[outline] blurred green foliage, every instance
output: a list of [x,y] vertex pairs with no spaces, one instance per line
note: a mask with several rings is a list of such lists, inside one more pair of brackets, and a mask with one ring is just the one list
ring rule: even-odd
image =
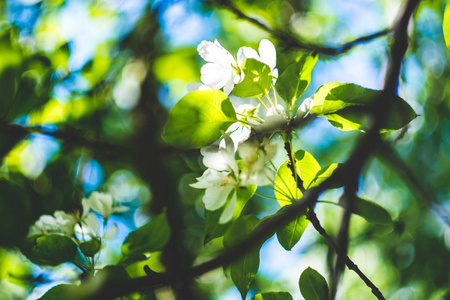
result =
[[[178,48],[164,34],[165,24],[162,17],[176,1],[160,1],[142,2],[141,17],[127,30],[120,30],[125,22],[115,1],[88,0],[82,10],[88,20],[95,20],[88,31],[100,30],[101,26],[115,26],[109,35],[83,41],[91,50],[85,58],[80,58],[80,46],[74,37],[87,35],[81,23],[64,28],[61,19],[68,16],[64,11],[72,1],[42,0],[16,5],[11,1],[0,1],[0,177],[0,299],[23,299],[30,295],[36,298],[52,287],[62,283],[79,284],[86,274],[57,267],[44,270],[24,260],[18,250],[27,236],[29,227],[42,215],[61,210],[72,212],[82,207],[80,200],[94,190],[105,190],[130,207],[132,212],[120,214],[115,222],[120,225],[118,241],[108,243],[99,266],[121,263],[126,269],[103,271],[108,276],[123,278],[143,276],[146,265],[156,272],[182,274],[191,266],[214,256],[222,250],[222,238],[214,239],[216,231],[204,227],[213,216],[204,213],[200,192],[189,187],[202,172],[203,168],[198,151],[178,151],[166,144],[160,136],[169,116],[168,109],[186,94],[186,84],[199,81],[201,62],[196,52],[197,41]],[[447,299],[450,294],[450,229],[428,203],[384,157],[380,156],[366,165],[362,175],[359,196],[374,202],[361,202],[360,216],[353,216],[351,222],[349,255],[389,299]],[[450,211],[450,73],[449,54],[442,31],[445,4],[441,1],[422,1],[411,25],[411,38],[400,81],[399,95],[419,114],[405,130],[385,133],[382,138],[395,142],[394,148],[426,189],[446,210]],[[402,1],[365,1],[375,13],[370,14],[359,5],[345,5],[340,1],[279,1],[247,0],[232,2],[245,13],[276,29],[285,31],[310,43],[334,46],[390,26]],[[300,300],[298,282],[301,272],[311,266],[327,278],[333,255],[317,233],[301,226],[292,231],[303,238],[289,253],[277,245],[260,256],[250,252],[254,261],[245,277],[254,277],[259,266],[260,270],[251,285],[240,287],[241,292],[250,289],[249,296],[284,289]],[[309,87],[301,98],[312,95],[321,85],[334,81],[347,82],[345,75],[367,60],[373,68],[367,71],[369,80],[383,76],[388,39],[384,37],[368,45],[362,44],[345,54],[336,57],[320,56]],[[311,152],[322,166],[345,161],[360,132],[341,133],[326,122],[317,120],[298,132],[293,148]],[[184,299],[190,295],[198,299],[238,299],[239,293],[231,287],[236,276],[231,265],[231,278],[221,270],[210,272],[193,282],[187,279],[171,289],[159,289],[142,297],[146,299]],[[272,38],[269,34],[218,6],[214,1],[205,1],[196,13],[211,16],[221,23],[220,31],[209,40],[217,39],[232,52],[244,45],[256,48],[262,38]],[[170,239],[150,248],[151,256],[140,255],[121,262],[120,246],[130,231],[167,214],[167,225],[161,233],[170,232]],[[373,299],[371,292],[355,274],[345,271],[338,299]],[[317,213],[323,226],[332,237],[337,236],[342,209],[335,205],[317,203]],[[262,217],[275,213],[280,207],[274,201],[255,196],[243,207],[243,214],[255,214]],[[300,53],[291,49],[281,41],[273,40],[278,50],[277,67],[284,70]],[[364,220],[367,210],[378,210],[381,205],[392,217],[393,227]],[[341,190],[331,190],[321,195],[321,199],[338,203]],[[52,292],[58,297],[72,290],[73,285],[61,285]],[[280,155],[275,163],[280,166],[287,157]],[[382,223],[388,218],[384,210],[379,212]],[[348,82],[362,85],[366,74],[357,74],[362,82]],[[227,228],[215,228],[221,237]],[[275,274],[269,272],[274,265],[280,268]],[[51,277],[58,269],[64,276]],[[55,264],[53,255],[47,264]],[[128,299],[140,299],[136,293]],[[180,1],[192,6],[194,1]],[[35,136],[46,136],[45,142]],[[27,19],[26,12],[36,17]]]

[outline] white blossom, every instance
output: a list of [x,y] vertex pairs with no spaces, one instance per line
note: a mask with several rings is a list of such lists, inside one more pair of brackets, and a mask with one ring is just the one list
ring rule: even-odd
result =
[[289,117],[286,113],[284,107],[279,104],[277,106],[273,106],[268,109],[263,123],[253,122],[252,126],[256,131],[263,132],[268,132],[273,131],[277,129],[286,129],[290,121]]
[[233,57],[225,48],[221,46],[219,42],[216,40],[213,42],[207,41],[203,41],[198,45],[197,50],[200,56],[207,62],[201,69],[201,81],[206,85],[214,89],[219,89],[223,88],[224,93],[230,94],[235,84],[239,82],[240,80],[238,65]]
[[128,210],[128,207],[118,206],[114,207],[114,202],[112,196],[109,194],[98,192],[96,191],[91,194],[87,200],[89,207],[93,210],[100,213],[103,217],[106,222],[110,215],[116,212],[122,212]]
[[242,160],[242,164],[244,168],[240,175],[241,185],[246,186],[253,184],[260,185],[268,185],[274,182],[274,173],[269,170],[266,166],[266,163],[270,161],[276,154],[277,146],[276,144],[271,144],[269,139],[265,138],[261,144],[256,139],[247,141],[241,144],[238,149],[238,153]]
[[[225,205],[229,196],[235,197],[235,190],[239,185],[237,180],[239,172],[238,166],[234,157],[235,153],[234,143],[228,135],[224,133],[225,144],[225,148],[220,148],[213,146],[209,146],[201,149],[201,153],[203,156],[203,163],[208,169],[198,178],[196,183],[191,184],[192,187],[200,189],[205,189],[205,194],[202,199],[206,209],[211,211],[219,209]],[[222,222],[228,222],[229,210],[234,208],[228,208],[228,206],[224,208],[227,213],[222,219],[221,217]]]
[[55,211],[53,216],[49,215],[42,215],[35,223],[30,229],[29,235],[40,234],[46,235],[54,233],[59,233],[70,236],[74,235],[74,228],[77,221],[76,221],[75,217],[71,214],[66,213],[62,211]]

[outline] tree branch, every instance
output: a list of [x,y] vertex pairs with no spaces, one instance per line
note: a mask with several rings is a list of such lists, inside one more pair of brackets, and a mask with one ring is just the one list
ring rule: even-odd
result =
[[430,205],[441,218],[446,225],[450,227],[450,218],[449,214],[438,200],[434,194],[434,193],[428,191],[421,181],[417,177],[411,169],[389,144],[385,143],[380,143],[376,153],[379,158],[386,163],[387,166],[396,171],[401,175],[402,180],[406,182],[411,190],[414,191],[418,198],[426,201],[428,205]]
[[351,41],[338,46],[326,46],[309,43],[292,36],[292,33],[274,29],[258,20],[247,15],[239,9],[229,0],[211,0],[219,6],[233,13],[238,18],[247,21],[260,29],[272,35],[273,37],[282,42],[281,46],[287,49],[303,50],[312,52],[327,56],[337,56],[347,52],[358,45],[369,42],[380,37],[385,36],[390,33],[391,29],[384,29],[368,35],[362,36]]
[[346,252],[342,251],[336,244],[333,240],[327,233],[323,227],[322,227],[318,218],[314,211],[310,209],[308,213],[308,218],[311,222],[320,235],[325,239],[328,244],[336,253],[342,257],[343,261],[348,268],[356,273],[365,283],[371,289],[373,294],[379,299],[385,299],[381,292],[359,268],[347,255]]

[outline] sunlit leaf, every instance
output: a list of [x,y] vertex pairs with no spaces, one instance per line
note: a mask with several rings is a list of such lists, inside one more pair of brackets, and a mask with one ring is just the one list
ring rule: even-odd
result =
[[[256,275],[259,267],[259,252],[261,245],[259,245],[245,254],[244,256],[230,265],[230,272],[232,280],[238,289],[243,299],[246,297],[251,283]],[[255,215],[247,215],[237,219],[229,228],[224,237],[223,241],[225,248],[229,249],[237,245],[251,233],[258,224],[260,220]]]
[[[300,239],[309,223],[306,215],[307,211],[305,209],[304,213],[297,218],[290,222],[286,225],[278,229],[276,233],[277,234],[277,238],[282,247],[287,250],[291,250]],[[285,206],[280,209],[279,212],[285,209],[289,209],[289,206]]]
[[293,299],[291,295],[287,292],[268,292],[266,293],[261,293],[256,295],[251,299],[254,300],[291,300]]
[[315,270],[309,267],[301,274],[299,281],[299,285],[302,296],[307,300],[329,300],[329,291],[328,286],[323,276]]
[[[368,115],[371,103],[381,95],[382,91],[369,89],[353,84],[346,83],[344,84],[334,82],[326,84],[319,88],[312,98],[314,99],[314,105],[310,113],[320,116],[325,116],[332,125],[343,131],[358,130],[366,130],[369,126],[370,120],[368,120]],[[413,109],[401,98],[397,96],[391,98],[388,113],[384,122],[383,127],[380,131],[385,132],[399,129],[406,125],[417,116]]]
[[161,213],[148,222],[147,224],[137,229],[129,234],[125,240],[121,248],[122,254],[125,256],[135,256],[139,254],[154,252],[162,249],[166,245],[169,240],[171,232],[165,213]]
[[226,94],[218,90],[208,90],[206,91],[195,91],[182,98],[172,109],[162,135],[163,139],[172,146],[184,149],[191,149],[200,148],[210,144],[219,138],[224,130],[237,120],[234,109]]
[[443,31],[445,42],[448,48],[449,46],[450,48],[450,7],[449,2],[447,2],[444,13],[443,22]]
[[[335,163],[330,165],[329,165],[322,168],[318,171],[315,177],[308,187],[309,188],[315,187],[319,185],[327,179],[337,170],[339,170],[340,165],[342,164]],[[337,188],[342,187],[344,183],[344,179],[341,180],[337,179],[339,180],[335,180],[333,186],[329,186],[328,188]]]
[[205,209],[205,231],[204,244],[205,244],[214,239],[223,236],[228,228],[230,224],[231,223],[227,223],[223,224],[219,223],[220,216],[221,216],[224,209],[224,206],[219,209],[214,211],[210,211]]
[[291,111],[295,106],[297,101],[307,88],[311,80],[311,73],[317,61],[318,57],[317,55],[313,56],[309,55],[304,55],[299,57],[298,57],[295,63],[291,63],[279,77],[276,83],[276,87],[277,91],[282,98],[290,105]]
[[267,96],[272,85],[272,77],[271,70],[269,66],[255,59],[247,59],[242,66],[242,70],[244,74],[244,80],[236,85],[233,90],[233,94],[239,97],[243,98],[260,97]]
[[87,294],[82,292],[84,291],[78,287],[80,286],[65,284],[55,286],[48,291],[40,298],[38,299],[43,300],[58,300],[62,299],[69,300],[80,300],[85,299],[86,295]]
[[[304,194],[297,188],[297,184],[289,167],[288,168],[289,160],[286,160],[278,169],[274,185],[275,191],[275,195],[280,206],[290,205],[294,201],[292,200],[298,199]],[[315,177],[317,172],[321,170],[320,166],[313,156],[304,150],[299,150],[295,153],[296,167],[295,169],[296,173],[301,179],[305,188],[309,186],[311,182]]]
[[[353,213],[359,215],[365,219],[369,222],[377,224],[388,225],[392,225],[392,219],[388,211],[379,205],[374,202],[357,197],[356,197],[353,210]],[[343,201],[343,197],[339,201],[338,205],[345,207]]]
[[72,262],[77,254],[77,247],[73,240],[69,237],[55,234],[51,234],[52,235],[35,236],[28,238],[24,243],[21,248],[22,253],[32,262],[39,265],[46,265],[55,266],[65,262]]

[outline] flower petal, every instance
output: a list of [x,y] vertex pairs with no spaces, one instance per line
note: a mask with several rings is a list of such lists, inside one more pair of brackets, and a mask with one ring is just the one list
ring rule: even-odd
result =
[[264,39],[260,42],[258,50],[261,58],[261,61],[269,66],[272,70],[275,68],[276,64],[276,50],[273,44],[269,40],[265,39]]
[[219,219],[219,224],[223,224],[228,222],[232,217],[234,213],[237,203],[237,195],[236,191],[232,191],[233,194],[230,201],[222,213],[222,214]]
[[234,82],[234,71],[232,68],[228,68],[217,64],[211,63],[206,63],[201,69],[201,80],[205,85],[209,86],[214,89],[219,89],[223,87],[231,82]]
[[204,60],[208,62],[213,63],[224,66],[230,67],[231,65],[236,66],[236,62],[230,53],[216,40],[213,42],[207,41],[203,41],[198,45],[197,50],[199,54]]
[[230,193],[233,189],[235,187],[231,186],[221,186],[217,187],[211,187],[206,189],[205,194],[203,198],[203,200],[206,209],[212,211],[216,210],[220,208],[225,204],[228,197]]
[[261,59],[257,52],[253,48],[247,47],[241,47],[238,51],[237,55],[237,59],[239,66],[242,66],[246,59],[250,59],[251,58],[261,61]]

